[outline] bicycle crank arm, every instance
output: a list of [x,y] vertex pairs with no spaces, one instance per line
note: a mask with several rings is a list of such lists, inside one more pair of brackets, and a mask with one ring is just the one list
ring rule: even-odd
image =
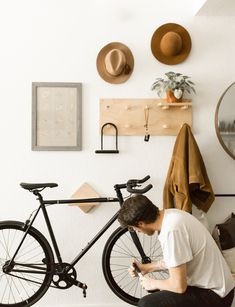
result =
[[87,288],[88,288],[86,284],[74,279],[69,277],[68,275],[67,278],[71,283],[80,288],[83,289],[83,295],[85,299],[86,296],[86,292]]
[[82,289],[83,289],[83,296],[86,297],[86,292],[87,288],[88,288],[86,284],[76,280],[75,283],[76,281],[76,286]]
[[83,293],[84,299],[86,296],[87,285],[84,283],[77,281],[76,282],[76,286],[83,289]]

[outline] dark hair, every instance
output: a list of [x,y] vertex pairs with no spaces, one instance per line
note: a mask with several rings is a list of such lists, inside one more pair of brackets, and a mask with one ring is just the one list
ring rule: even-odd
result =
[[158,207],[153,204],[146,196],[142,195],[135,195],[125,200],[119,212],[118,219],[118,220],[122,227],[133,226],[138,226],[139,221],[142,221],[148,224],[151,223],[155,222],[157,218],[159,215],[159,211]]

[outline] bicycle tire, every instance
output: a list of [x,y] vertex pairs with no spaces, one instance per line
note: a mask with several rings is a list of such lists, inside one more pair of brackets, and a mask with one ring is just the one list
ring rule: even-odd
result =
[[[132,278],[127,271],[131,264],[133,258],[140,262],[141,262],[141,258],[136,248],[127,228],[118,227],[112,234],[107,241],[103,251],[102,262],[102,267],[105,279],[112,291],[122,300],[132,305],[137,305],[140,298],[148,294],[145,290],[143,290],[139,282],[139,278]],[[143,248],[146,254],[152,261],[156,261],[162,258],[162,252],[160,244],[156,234],[153,236],[148,236],[141,233],[137,233]],[[152,278],[160,279],[164,279],[168,277],[168,271],[155,272],[150,274]]]
[[[51,248],[46,238],[34,227],[30,227],[27,235],[15,258],[13,270],[9,273],[4,273],[3,268],[7,261],[11,260],[25,233],[24,227],[24,223],[16,221],[4,221],[0,223],[0,307],[6,306],[19,307],[30,306],[34,304],[45,294],[49,287],[53,276],[54,258]],[[31,273],[33,269],[35,273]],[[31,271],[29,275],[29,270]]]

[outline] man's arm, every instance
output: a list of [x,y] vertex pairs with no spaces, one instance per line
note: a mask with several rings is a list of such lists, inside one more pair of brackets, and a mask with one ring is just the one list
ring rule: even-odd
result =
[[[142,264],[135,261],[133,261],[138,267],[143,275],[145,275],[145,274],[157,271],[167,270],[167,268],[163,259],[158,260],[158,261],[145,264]],[[134,273],[134,269],[132,265],[128,270],[132,277],[136,276],[138,275]]]
[[166,266],[165,261],[162,259],[161,259],[156,262],[155,263],[155,267],[154,271],[159,271],[168,269]]
[[162,290],[166,290],[182,294],[186,291],[187,287],[186,270],[186,264],[182,264],[182,265],[176,267],[170,268],[168,268],[169,272],[169,277],[168,279],[160,280],[156,280],[149,277],[148,276],[144,276],[140,277],[142,287],[147,290],[155,290],[157,289]]

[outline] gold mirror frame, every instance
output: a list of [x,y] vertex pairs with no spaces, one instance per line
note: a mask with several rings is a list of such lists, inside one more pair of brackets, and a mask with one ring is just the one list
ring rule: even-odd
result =
[[218,123],[218,115],[220,106],[225,95],[232,86],[235,85],[235,82],[234,82],[225,90],[220,98],[216,108],[215,115],[215,128],[218,139],[223,148],[229,156],[233,158],[235,161],[235,155],[232,154],[225,144],[220,134]]

